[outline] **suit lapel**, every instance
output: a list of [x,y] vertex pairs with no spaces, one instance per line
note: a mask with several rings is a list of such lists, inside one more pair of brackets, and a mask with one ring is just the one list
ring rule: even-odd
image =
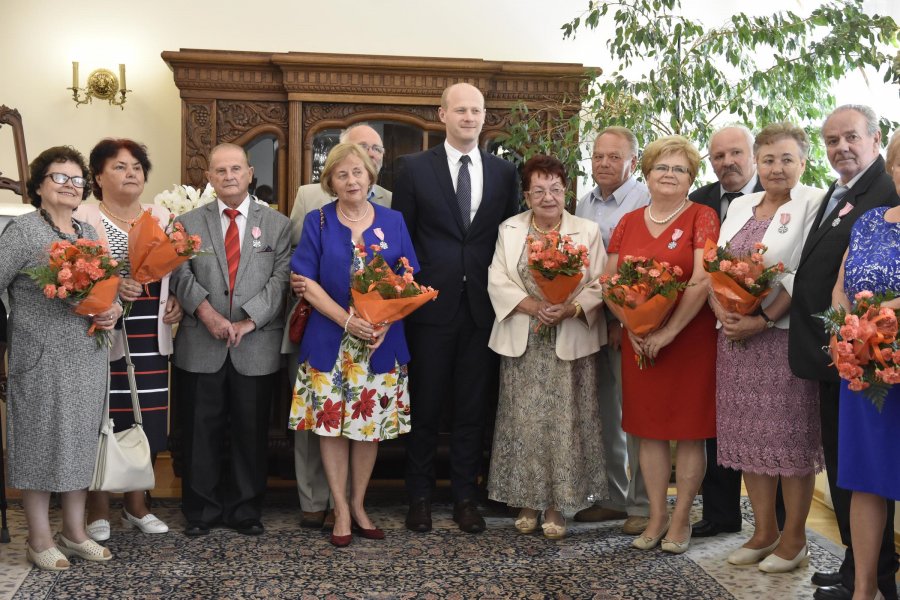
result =
[[465,230],[456,197],[456,195],[449,169],[447,154],[443,144],[433,147],[429,155],[438,185],[444,196],[444,200],[459,229],[461,236],[465,236]]
[[488,168],[488,155],[485,151],[479,150],[481,157],[482,178],[483,184],[481,201],[474,218],[469,228],[470,230],[479,225],[488,218],[485,214],[491,211],[491,200],[493,191],[496,184],[492,177],[494,172]]
[[229,275],[220,215],[218,209],[218,202],[214,201],[207,204],[205,215],[210,240],[215,255],[219,264],[222,274],[227,286]]
[[[827,216],[825,212],[828,203],[836,187],[837,181],[835,181],[830,186],[821,205],[817,211],[817,215],[812,228],[808,235],[801,254],[801,258],[798,267],[803,265],[812,250],[831,228],[830,226],[821,226],[823,221]],[[846,196],[842,200],[841,204],[846,200]],[[846,195],[849,196],[853,189]]]
[[260,226],[262,207],[256,202],[251,199],[241,247],[241,254],[238,269],[235,280],[235,289],[239,287],[242,276],[246,271],[252,267],[256,252],[253,246],[253,228]]

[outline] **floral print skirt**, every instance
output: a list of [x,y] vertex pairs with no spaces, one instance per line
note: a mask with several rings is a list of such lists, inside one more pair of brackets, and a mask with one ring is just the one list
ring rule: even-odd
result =
[[407,365],[397,365],[389,372],[381,374],[369,372],[369,350],[364,341],[345,333],[342,338],[337,361],[331,371],[316,370],[306,361],[299,366],[290,414],[288,428],[294,430],[310,430],[321,436],[342,437],[360,441],[377,441],[395,438],[410,431],[410,414]]

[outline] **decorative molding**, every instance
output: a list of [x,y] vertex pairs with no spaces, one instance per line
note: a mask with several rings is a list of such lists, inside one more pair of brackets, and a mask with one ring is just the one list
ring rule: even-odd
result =
[[354,116],[375,114],[382,115],[393,115],[405,117],[414,117],[426,123],[440,123],[437,107],[372,104],[368,103],[326,103],[304,102],[302,116],[305,130],[310,131],[317,128],[316,125],[322,121],[342,121]]
[[0,104],[0,128],[4,124],[11,126],[17,167],[19,177],[18,181],[4,176],[0,172],[0,189],[10,190],[21,196],[24,203],[28,204],[29,200],[25,191],[25,187],[29,172],[23,125],[21,116],[17,109],[12,108]]
[[184,153],[182,165],[182,175],[183,183],[196,187],[202,187],[205,182],[205,173],[208,169],[208,155],[215,143],[213,114],[215,109],[215,101],[191,101],[183,102],[183,135]]
[[218,101],[217,106],[217,143],[234,141],[250,130],[260,125],[274,125],[286,132],[288,125],[288,115],[286,103],[282,102]]

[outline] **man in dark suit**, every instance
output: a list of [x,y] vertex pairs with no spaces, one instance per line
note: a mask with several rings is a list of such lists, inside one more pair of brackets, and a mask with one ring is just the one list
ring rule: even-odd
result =
[[449,406],[453,414],[450,448],[451,479],[455,521],[464,532],[477,533],[485,530],[485,522],[477,510],[476,495],[485,409],[495,404],[499,359],[487,346],[495,315],[487,292],[487,270],[492,260],[500,223],[517,212],[520,194],[515,166],[477,148],[485,118],[484,99],[479,89],[461,82],[445,89],[438,114],[446,129],[446,143],[420,153],[400,158],[393,196],[393,208],[403,213],[421,268],[416,280],[439,290],[437,300],[422,307],[407,318],[407,337],[412,359],[409,366],[412,429],[407,439],[407,491],[411,500],[405,526],[414,531],[425,532],[431,529],[431,497],[435,482],[434,463],[442,408]]
[[[752,151],[754,140],[753,134],[745,126],[731,125],[716,131],[710,139],[709,156],[710,162],[717,177],[717,181],[697,189],[689,195],[690,200],[713,208],[720,215],[720,220],[724,220],[729,203],[735,198],[748,193],[763,191],[757,175]],[[718,465],[716,438],[709,438],[706,442],[707,468],[702,486],[702,519],[692,526],[692,537],[706,537],[724,533],[740,532],[742,525],[740,506],[742,472]],[[779,522],[783,523],[783,511]]]
[[[885,163],[879,154],[881,138],[877,117],[868,106],[846,105],[838,108],[828,117],[822,127],[828,158],[840,178],[831,185],[804,245],[795,278],[789,339],[789,360],[792,371],[798,377],[818,381],[823,445],[829,488],[843,543],[847,546],[844,560],[838,573],[816,573],[811,580],[819,587],[813,596],[819,600],[851,599],[853,590],[854,564],[849,521],[851,492],[837,487],[837,449],[840,381],[836,370],[829,366],[830,357],[821,349],[829,343],[821,320],[813,316],[829,307],[843,256],[848,246],[851,229],[858,217],[874,207],[897,204],[897,194],[891,179],[885,172]],[[878,586],[888,600],[897,599],[895,579],[898,563],[893,541],[894,504],[891,500],[888,504],[888,516],[878,562]]]
[[218,198],[177,218],[189,234],[200,234],[206,253],[183,264],[174,272],[171,285],[185,312],[175,342],[174,360],[183,427],[185,462],[182,484],[182,510],[188,523],[184,533],[189,536],[207,535],[210,527],[220,522],[247,536],[264,533],[260,518],[266,483],[266,458],[270,400],[274,392],[273,375],[279,368],[283,321],[282,316],[288,284],[290,249],[290,222],[287,217],[250,197],[248,190],[253,170],[242,147],[223,143],[210,151],[208,178]]

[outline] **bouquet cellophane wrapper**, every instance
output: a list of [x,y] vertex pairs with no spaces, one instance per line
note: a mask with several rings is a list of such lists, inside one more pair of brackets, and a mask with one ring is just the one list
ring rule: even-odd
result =
[[583,273],[579,273],[572,275],[559,274],[552,279],[546,278],[539,270],[531,269],[531,273],[535,282],[540,289],[545,299],[552,304],[560,304],[566,301],[575,289],[577,288],[583,277]]
[[395,322],[410,314],[425,303],[434,299],[438,294],[437,290],[428,291],[416,296],[392,299],[385,299],[376,291],[361,293],[354,289],[350,289],[356,314],[372,324],[383,324]]
[[145,211],[133,225],[129,233],[129,259],[131,266],[131,278],[142,284],[146,284],[160,280],[190,258],[178,255],[169,238],[149,211]]
[[631,308],[607,301],[606,306],[629,331],[636,336],[643,337],[661,327],[677,303],[677,295],[671,298],[658,294],[634,308]]
[[104,312],[110,308],[115,300],[118,292],[120,277],[114,276],[109,278],[95,283],[88,295],[75,306],[75,313],[84,316],[91,316]]

